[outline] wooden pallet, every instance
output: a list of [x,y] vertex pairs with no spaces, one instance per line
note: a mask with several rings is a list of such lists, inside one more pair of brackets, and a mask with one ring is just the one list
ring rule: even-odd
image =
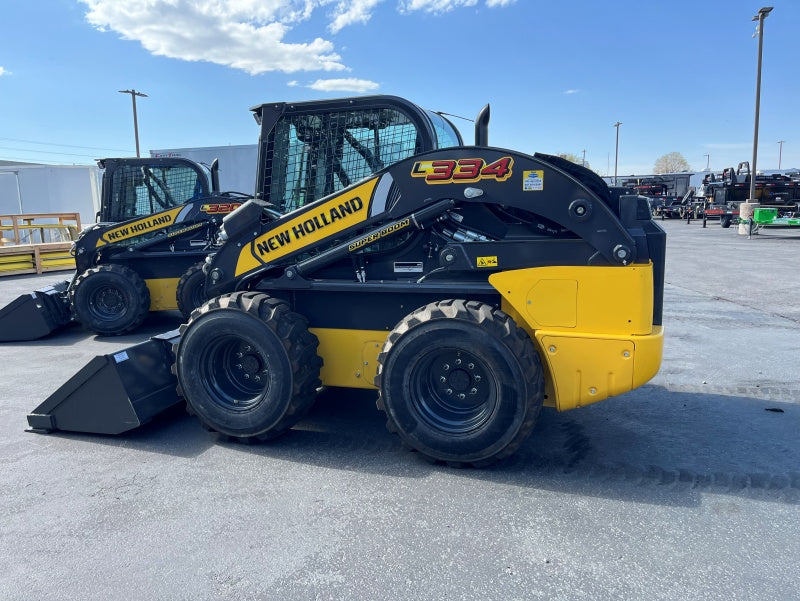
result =
[[32,214],[0,215],[0,247],[11,245],[24,245],[72,241],[77,238],[81,230],[80,214],[76,213],[40,213]]
[[51,271],[75,270],[75,261],[70,252],[72,246],[72,242],[49,243],[7,246],[0,246],[0,276],[27,274],[32,273],[40,274]]

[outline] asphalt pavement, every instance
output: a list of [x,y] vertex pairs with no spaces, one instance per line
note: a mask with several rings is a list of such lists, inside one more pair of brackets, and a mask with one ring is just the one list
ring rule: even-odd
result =
[[[513,458],[488,469],[456,469],[428,464],[404,449],[386,429],[372,393],[336,389],[323,391],[310,415],[285,437],[262,445],[223,443],[180,411],[120,437],[25,433],[27,414],[94,355],[110,353],[178,325],[179,314],[152,315],[137,334],[99,339],[76,326],[46,340],[0,345],[0,600],[9,601],[80,599],[194,600],[398,600],[631,599],[654,600],[788,600],[800,597],[800,230],[763,230],[750,239],[718,224],[665,220],[668,245],[664,309],[665,349],[661,372],[644,387],[598,404],[565,413],[545,409],[530,439]],[[0,277],[0,304],[67,275]]]

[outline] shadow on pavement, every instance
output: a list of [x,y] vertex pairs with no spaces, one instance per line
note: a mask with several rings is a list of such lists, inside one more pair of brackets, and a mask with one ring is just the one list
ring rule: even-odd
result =
[[661,505],[691,506],[700,504],[702,493],[753,496],[771,501],[793,503],[800,501],[800,445],[796,444],[800,423],[800,405],[719,394],[672,391],[656,386],[646,386],[636,391],[577,411],[560,413],[545,408],[532,435],[513,456],[487,469],[457,469],[430,463],[403,448],[398,438],[386,431],[384,415],[375,408],[375,392],[340,389],[324,389],[310,414],[291,431],[276,440],[255,444],[236,443],[202,429],[197,419],[178,409],[133,432],[117,437],[57,434],[82,441],[181,457],[196,457],[217,445],[243,453],[327,468],[406,478],[425,478],[434,474],[494,482],[499,484]]

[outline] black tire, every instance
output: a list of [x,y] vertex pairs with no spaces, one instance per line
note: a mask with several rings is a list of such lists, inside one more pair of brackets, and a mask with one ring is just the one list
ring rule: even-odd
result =
[[732,216],[730,215],[722,215],[720,218],[720,223],[722,228],[726,229],[730,227],[732,222]]
[[72,314],[87,329],[100,335],[119,335],[130,331],[141,325],[149,312],[150,304],[150,293],[144,281],[135,271],[125,266],[110,264],[88,269],[84,273],[77,277],[69,295]]
[[176,299],[179,310],[187,320],[190,318],[192,311],[200,306],[207,300],[205,296],[205,273],[202,271],[203,263],[201,262],[190,267],[182,276],[177,284],[176,293]]
[[181,326],[182,337],[176,348],[175,370],[181,394],[186,398],[188,411],[198,417],[205,428],[246,442],[275,438],[290,429],[312,406],[320,380],[321,359],[317,354],[318,339],[308,331],[306,319],[291,311],[287,302],[254,292],[238,292],[210,300],[194,311],[188,324]]
[[543,370],[539,357],[529,336],[505,313],[478,301],[447,300],[425,305],[402,320],[389,335],[380,355],[375,383],[380,389],[378,408],[387,413],[387,429],[399,435],[404,444],[432,460],[455,465],[484,466],[513,454],[533,429],[544,398]]

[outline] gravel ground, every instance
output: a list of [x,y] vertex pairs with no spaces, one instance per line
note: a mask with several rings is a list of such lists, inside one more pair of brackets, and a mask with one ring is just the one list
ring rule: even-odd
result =
[[[426,464],[389,434],[369,392],[325,390],[310,415],[285,437],[267,444],[248,446],[220,442],[190,417],[177,413],[121,437],[25,434],[25,415],[94,355],[108,353],[176,326],[179,315],[152,316],[140,333],[122,338],[99,339],[75,327],[42,342],[0,344],[0,600],[61,599],[267,600],[356,599],[499,599],[787,600],[800,598],[800,368],[800,271],[800,230],[764,230],[751,239],[713,223],[665,221],[668,238],[665,302],[665,352],[661,372],[645,387],[602,403],[567,413],[545,410],[530,439],[514,457],[488,470],[454,469]],[[0,277],[0,304],[65,275]]]

